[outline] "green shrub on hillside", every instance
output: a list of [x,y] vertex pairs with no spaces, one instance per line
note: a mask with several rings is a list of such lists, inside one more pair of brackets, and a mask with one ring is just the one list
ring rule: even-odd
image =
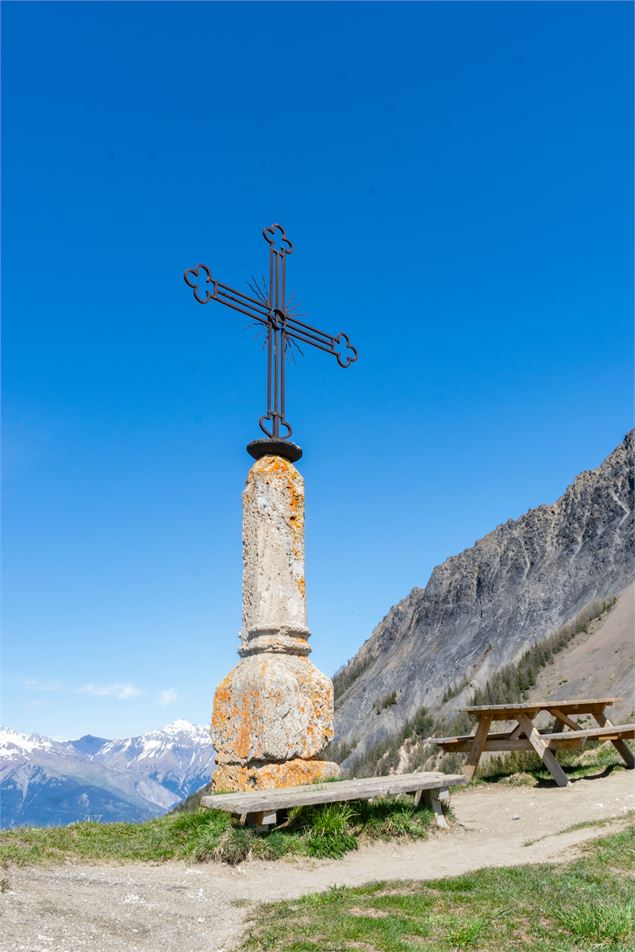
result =
[[374,707],[377,714],[379,714],[386,709],[397,704],[397,692],[393,690],[385,695],[376,702],[375,701]]
[[348,689],[370,666],[374,659],[367,658],[362,661],[357,662],[353,661],[349,661],[343,668],[336,672],[333,678],[334,698],[336,706],[343,695]]

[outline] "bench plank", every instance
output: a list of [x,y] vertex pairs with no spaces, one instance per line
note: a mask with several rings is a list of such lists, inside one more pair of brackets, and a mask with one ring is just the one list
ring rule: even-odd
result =
[[623,699],[619,697],[605,697],[607,698],[573,699],[568,701],[558,700],[489,705],[471,706],[460,709],[468,713],[475,714],[495,714],[497,718],[503,720],[507,718],[500,715],[509,714],[509,719],[513,719],[516,712],[527,714],[536,714],[541,711],[547,711],[554,707],[558,707],[561,711],[569,713],[591,713],[594,709],[601,708],[611,705]]
[[[635,768],[635,756],[626,743],[622,735],[617,739],[613,739],[612,742],[615,748],[625,761],[627,767],[631,769]],[[601,726],[613,727],[612,723],[606,716],[603,711],[596,711],[593,715],[597,723]]]
[[[440,746],[451,745],[458,743],[473,743],[475,735],[470,733],[469,735],[460,735],[444,737],[432,737],[428,738],[429,741]],[[488,734],[488,741],[497,740],[513,739],[511,730],[504,732],[493,732]]]
[[[481,753],[492,752],[514,752],[531,750],[532,748],[529,742],[526,738],[514,738],[492,739],[488,738],[483,745]],[[450,742],[438,745],[448,752],[459,753],[466,753],[471,751],[473,746],[473,741],[459,741],[457,742]]]
[[463,775],[449,775],[436,772],[426,772],[342,781],[323,784],[312,784],[294,787],[236,793],[216,794],[202,797],[201,802],[204,807],[218,809],[239,815],[279,810],[295,806],[306,805],[390,796],[419,791],[445,790],[453,786],[467,782]]
[[[568,731],[539,733],[540,740],[550,748],[581,746],[588,740],[611,741],[616,745],[621,745],[618,749],[630,767],[633,755],[623,741],[635,738],[635,725],[612,725],[604,728],[580,729]],[[527,751],[533,749],[527,738],[513,738],[508,734],[489,734],[481,752]],[[437,745],[448,751],[462,753],[470,752],[473,745],[473,734],[452,738],[429,738]]]
[[635,724],[627,724],[625,725],[614,725],[595,728],[546,734],[541,735],[543,741],[549,746],[557,746],[570,743],[574,745],[582,741],[590,739],[606,740],[635,739]]

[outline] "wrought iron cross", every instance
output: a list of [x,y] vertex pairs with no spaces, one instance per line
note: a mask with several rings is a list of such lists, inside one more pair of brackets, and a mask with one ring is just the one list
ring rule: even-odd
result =
[[264,289],[256,288],[257,297],[253,297],[236,290],[214,278],[208,266],[203,263],[184,271],[184,280],[193,291],[196,301],[201,304],[218,301],[266,326],[267,330],[267,413],[259,419],[260,429],[271,439],[288,440],[292,433],[292,427],[285,418],[285,354],[291,339],[308,344],[335,356],[339,365],[345,368],[358,359],[357,351],[350,343],[348,336],[342,332],[332,336],[299,320],[294,316],[290,301],[286,296],[286,259],[293,251],[293,247],[279,223],[264,229],[263,235],[269,246],[269,283]]

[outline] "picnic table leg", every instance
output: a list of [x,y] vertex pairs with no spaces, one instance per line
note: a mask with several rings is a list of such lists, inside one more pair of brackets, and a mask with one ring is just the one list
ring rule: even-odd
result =
[[472,745],[466,763],[463,768],[462,772],[468,779],[472,779],[477,769],[481,754],[483,750],[487,737],[492,718],[487,716],[479,719],[479,721]]
[[518,722],[521,726],[529,742],[551,774],[557,785],[561,787],[565,787],[569,785],[569,779],[553,753],[545,744],[539,732],[528,716],[519,713],[517,716]]
[[[612,740],[613,745],[625,761],[627,767],[631,769],[635,768],[635,758],[632,751],[624,740],[620,739]],[[600,727],[613,727],[612,723],[606,716],[603,711],[593,710],[593,716]]]

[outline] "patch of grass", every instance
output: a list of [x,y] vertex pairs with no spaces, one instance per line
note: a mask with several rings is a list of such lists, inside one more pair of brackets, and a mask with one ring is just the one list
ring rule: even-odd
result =
[[558,832],[558,834],[548,834],[532,839],[525,841],[522,845],[526,847],[531,846],[548,838],[553,835],[562,835],[566,833],[577,831],[581,829],[592,828],[600,828],[614,825],[619,822],[626,820],[635,820],[635,810],[627,811],[621,818],[611,817],[599,820],[582,821],[572,825]]
[[446,941],[451,948],[463,949],[478,946],[481,938],[486,930],[487,923],[487,919],[479,915],[471,916],[457,922],[450,921],[447,927]]
[[339,858],[349,852],[358,849],[358,839],[352,834],[347,833],[322,835],[311,833],[306,837],[305,844],[305,852],[310,856],[317,858]]
[[386,709],[397,704],[397,693],[394,689],[375,702],[374,707],[377,714],[379,714]]
[[[510,782],[512,777],[525,774],[540,783],[554,783],[553,778],[536,754],[521,752],[493,757],[481,763],[478,777],[474,782],[494,783],[503,781]],[[588,747],[583,750],[558,751],[557,758],[569,778],[573,780],[595,775],[599,772],[611,772],[616,769],[625,769],[624,760],[609,741],[598,746]],[[627,742],[631,749],[635,749],[633,742]]]
[[248,828],[232,825],[225,829],[218,839],[210,853],[205,852],[202,856],[199,852],[194,858],[201,860],[210,858],[228,863],[230,865],[237,865],[249,857],[254,839],[254,833]]
[[289,828],[310,832],[313,836],[324,837],[337,835],[350,831],[351,822],[355,814],[355,808],[351,802],[343,802],[320,805],[292,808],[289,812],[288,824]]
[[620,832],[586,844],[578,858],[566,864],[479,870],[459,877],[426,882],[376,883],[357,888],[339,887],[296,900],[260,905],[253,910],[250,919],[251,929],[242,945],[243,952],[274,949],[278,952],[345,952],[362,949],[377,952],[452,952],[463,949],[484,952],[579,952],[631,950],[635,947],[632,889],[632,876],[635,869],[635,825]]
[[219,861],[234,865],[248,858],[273,860],[292,855],[319,857],[338,857],[358,848],[360,842],[377,839],[398,840],[426,837],[434,817],[427,809],[415,810],[408,798],[392,798],[372,802],[358,801],[290,809],[286,822],[268,833],[260,834],[221,811],[211,810],[173,814],[141,824],[112,824],[82,823],[50,828],[22,828],[0,831],[0,861],[1,865],[90,861],[164,861],[178,859],[202,862]]
[[433,822],[433,814],[429,809],[422,807],[415,809],[410,801],[402,800],[400,804],[390,801],[378,801],[374,802],[360,801],[358,809],[358,818],[362,829],[368,838],[386,840],[397,838],[417,839],[425,837]]
[[210,854],[214,846],[231,823],[229,816],[223,812],[207,810],[203,812],[173,814],[140,824],[128,823],[101,824],[92,822],[76,823],[61,827],[26,827],[0,831],[0,861],[3,865],[14,864],[92,860],[102,861],[157,861],[173,859],[187,859]]
[[579,906],[572,906],[556,912],[556,918],[566,931],[578,939],[605,945],[615,946],[626,941],[629,937],[634,938],[635,919],[633,902],[600,900]]

